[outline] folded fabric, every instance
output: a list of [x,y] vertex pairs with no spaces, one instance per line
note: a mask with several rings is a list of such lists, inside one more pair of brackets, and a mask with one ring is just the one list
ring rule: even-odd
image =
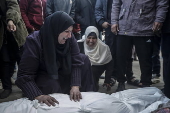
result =
[[147,88],[131,89],[111,94],[111,95],[103,93],[95,92],[81,92],[83,99],[80,100],[80,102],[75,102],[70,100],[69,95],[63,94],[51,94],[51,96],[55,98],[59,103],[59,106],[57,103],[56,106],[50,106],[50,107],[45,104],[38,103],[38,100],[31,101],[25,98],[22,98],[14,101],[6,102],[0,104],[0,113],[52,113],[149,113],[157,109],[159,105],[163,103],[167,103],[170,99],[166,98],[159,89],[153,87],[149,87]]

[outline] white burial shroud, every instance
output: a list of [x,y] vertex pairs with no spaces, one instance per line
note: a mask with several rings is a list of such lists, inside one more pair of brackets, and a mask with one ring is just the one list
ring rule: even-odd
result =
[[56,107],[48,107],[47,105],[38,103],[38,101],[37,100],[31,101],[26,98],[22,98],[14,101],[6,102],[0,104],[0,113],[149,113],[159,107],[157,106],[163,103],[168,103],[169,99],[165,97],[159,89],[152,87],[148,87],[146,88],[131,89],[115,93],[114,93],[110,95],[104,93],[94,92],[82,92],[82,95],[83,99],[79,102],[70,101],[69,96],[65,94],[51,94],[51,97],[52,96],[58,100],[60,104],[55,106]]

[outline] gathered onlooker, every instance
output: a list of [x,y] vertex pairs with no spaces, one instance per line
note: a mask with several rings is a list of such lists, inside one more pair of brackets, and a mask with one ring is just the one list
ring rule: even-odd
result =
[[[163,72],[164,88],[164,93],[169,99],[170,97],[170,88],[169,90],[170,86],[170,8],[169,6],[168,12],[166,16],[166,19],[163,25],[162,30],[162,41],[161,48],[163,60]],[[170,7],[170,3],[169,1],[169,5]]]
[[168,0],[147,0],[143,1],[139,0],[113,0],[111,18],[111,22],[112,26],[111,29],[114,34],[118,35],[117,38],[116,57],[117,79],[119,83],[118,86],[117,91],[120,91],[125,90],[125,84],[124,84],[126,80],[125,74],[126,68],[126,60],[128,57],[128,53],[133,50],[132,49],[132,45],[134,44],[139,60],[141,72],[141,79],[139,85],[141,87],[148,87],[152,84],[151,80],[152,76],[152,68],[153,38],[156,32],[157,33],[161,28],[162,24],[165,20],[166,14],[168,7]]
[[81,32],[81,36],[83,36],[87,27],[89,26],[93,26],[97,27],[97,24],[95,19],[95,15],[94,11],[95,13],[95,8],[96,0],[76,0],[76,14],[75,18],[77,23],[80,24]]
[[47,0],[46,11],[46,15],[48,16],[57,11],[63,11],[70,15],[74,20],[75,16],[75,0]]
[[[65,12],[74,19],[75,19],[75,9],[76,1],[74,0],[47,0],[46,11],[46,15],[48,16],[57,11],[63,11]],[[73,29],[73,34],[74,34],[76,39],[79,39],[80,37],[80,29],[79,24],[74,24]]]
[[46,4],[46,0],[20,0],[20,4],[19,2],[22,17],[24,21],[26,26],[29,33],[32,33],[33,31],[40,30],[41,27],[44,22],[45,14]]
[[109,47],[111,51],[112,55],[112,56],[115,60],[116,48],[116,35],[114,35],[111,31],[111,14],[112,4],[113,0],[98,0],[96,1],[95,10],[95,17],[98,25],[105,30],[105,42]]
[[[116,81],[112,79],[111,81],[111,77],[113,72],[113,65],[112,56],[109,47],[99,39],[99,33],[96,27],[92,26],[88,26],[85,32],[85,34],[81,40],[78,40],[78,43],[80,48],[80,52],[86,54],[89,58],[92,66],[92,71],[94,78],[97,89],[98,91],[99,87],[98,84],[100,76],[105,72],[105,80],[103,86],[106,86],[109,91],[111,87]],[[112,83],[110,82],[113,81]]]
[[[98,25],[102,27],[105,31],[105,43],[109,46],[112,56],[113,64],[112,71],[113,69],[112,77],[115,77],[116,79],[116,38],[117,36],[111,32],[111,14],[112,4],[113,0],[98,0],[96,1],[95,10],[95,14],[96,20]],[[132,52],[129,53],[129,59],[128,57],[127,62],[126,75],[128,83],[132,85],[137,85],[139,81],[140,80],[135,79],[134,75],[133,77],[132,64]]]
[[116,35],[114,35],[111,31],[111,14],[112,4],[113,0],[96,0],[95,11],[95,17],[98,25],[103,29],[104,29],[105,33],[105,42],[109,47],[112,55],[113,61],[113,71],[114,69],[112,76],[116,76],[116,66],[115,68],[116,64],[115,66],[116,56]]
[[0,99],[6,98],[10,95],[12,91],[12,87],[11,78],[14,71],[15,62],[18,60],[18,56],[21,51],[22,47],[22,46],[25,42],[25,39],[28,34],[25,26],[23,21],[21,17],[21,12],[20,14],[19,6],[17,0],[0,0],[0,76],[3,88],[4,89],[2,93],[0,93]]

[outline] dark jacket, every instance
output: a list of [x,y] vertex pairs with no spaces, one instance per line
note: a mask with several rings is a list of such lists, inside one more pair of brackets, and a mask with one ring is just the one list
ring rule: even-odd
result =
[[163,23],[165,19],[167,11],[168,11],[168,0],[113,0],[112,9],[111,20],[111,24],[119,24],[119,30],[118,34],[120,35],[137,36],[153,36],[154,34],[152,29],[154,22],[158,22]]
[[79,25],[80,23],[81,33],[84,34],[85,30],[88,26],[96,26],[95,15],[94,13],[95,9],[94,5],[92,4],[91,0],[77,0],[76,3],[76,21]]
[[47,0],[46,10],[46,14],[47,16],[52,14],[53,13],[57,11],[63,11],[70,15],[74,20],[75,16],[75,0]]
[[46,0],[20,0],[20,4],[19,4],[20,6],[21,14],[26,26],[28,31],[31,32],[34,30],[32,29],[36,30],[40,30],[41,27],[44,21],[45,16]]
[[[42,79],[48,78],[47,69],[46,71],[45,63],[43,55],[43,51],[41,43],[41,40],[39,36],[39,31],[35,31],[35,32],[28,36],[26,42],[24,46],[24,50],[20,63],[18,73],[18,77],[16,83],[18,86],[18,87],[22,89],[22,90],[28,98],[32,100],[36,97],[43,94],[40,88],[47,87],[45,86],[39,86],[39,82],[43,83]],[[76,40],[73,36],[71,39],[70,37],[71,47],[71,53],[72,67],[71,78],[71,82],[70,86],[81,86],[81,68],[84,63],[80,55],[80,51]],[[46,82],[50,82],[48,81],[43,81]],[[25,64],[26,63],[28,64]]]
[[97,22],[101,27],[103,23],[106,22],[111,23],[111,20],[107,19],[107,6],[108,0],[98,0],[96,1],[95,10],[95,17]]
[[0,16],[0,49],[1,47],[3,42],[4,32],[4,30],[7,28],[3,28],[7,26],[7,24],[8,20],[12,20],[16,26],[16,30],[13,34],[14,37],[19,47],[23,45],[25,42],[25,40],[28,34],[24,23],[21,17],[21,15],[19,7],[17,0],[0,0],[0,7],[3,14],[3,15]]

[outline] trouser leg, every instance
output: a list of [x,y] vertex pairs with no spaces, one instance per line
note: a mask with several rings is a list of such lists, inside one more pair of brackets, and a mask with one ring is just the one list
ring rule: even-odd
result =
[[133,44],[132,39],[132,37],[119,35],[117,36],[117,40],[116,55],[116,69],[117,81],[120,82],[125,82],[126,80],[125,74],[126,72],[127,63],[127,59],[129,56],[130,51],[132,51],[132,42]]
[[6,44],[4,45],[3,45],[0,51],[0,57],[1,55],[0,59],[0,63],[1,67],[0,65],[1,69],[0,74],[2,83],[3,89],[12,89],[11,77],[12,77],[14,69],[15,64],[15,60],[11,60],[9,56],[9,52],[10,52],[8,49]]
[[113,66],[113,72],[112,77],[116,79],[116,45],[117,41],[116,43],[117,36],[115,35],[111,32],[111,28],[107,27],[109,28],[105,29],[105,43],[109,46],[112,56],[112,58],[113,62],[112,60]]
[[134,79],[133,78],[133,73],[132,66],[133,60],[132,55],[132,51],[130,51],[129,56],[127,60],[126,74],[127,81],[128,80]]
[[170,33],[166,33],[168,34],[163,34],[162,37],[161,49],[162,53],[163,61],[163,73],[164,87],[164,92],[167,97],[170,98],[170,89],[169,91],[170,85]]
[[[104,71],[104,67],[100,65],[99,66],[97,65],[92,65],[92,71],[94,79],[95,85],[97,89],[98,92],[99,88],[99,79],[102,74]],[[105,75],[106,75],[106,74],[105,73]]]
[[139,60],[141,72],[141,80],[140,82],[144,85],[150,85],[152,84],[151,80],[152,76],[152,59],[153,45],[153,41],[152,43],[153,37],[134,37],[134,43],[136,50]]
[[152,73],[155,74],[160,74],[160,67],[161,69],[160,60],[160,55],[159,57],[160,49],[161,37],[159,37],[155,36],[153,40],[153,49],[152,62]]

